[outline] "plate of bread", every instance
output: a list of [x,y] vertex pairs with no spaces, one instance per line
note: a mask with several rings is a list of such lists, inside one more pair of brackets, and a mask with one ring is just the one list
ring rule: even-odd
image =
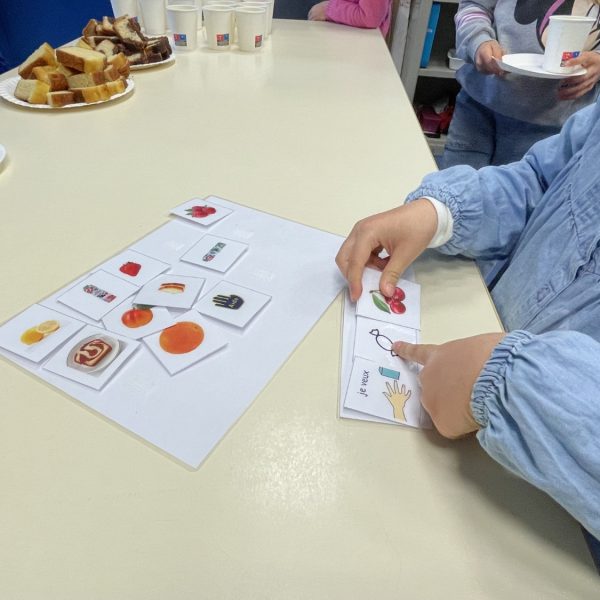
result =
[[19,66],[18,76],[0,82],[0,97],[12,103],[29,108],[42,109],[55,109],[72,108],[108,102],[131,93],[134,88],[134,81],[128,77],[130,68],[128,59],[122,52],[109,57],[101,52],[78,46],[71,46],[54,49],[48,43],[44,43]]
[[82,36],[76,44],[104,53],[109,57],[121,53],[127,57],[132,70],[141,70],[174,62],[175,58],[167,36],[146,36],[142,31],[137,20],[125,14],[116,18],[105,16],[100,20],[90,19],[82,32]]

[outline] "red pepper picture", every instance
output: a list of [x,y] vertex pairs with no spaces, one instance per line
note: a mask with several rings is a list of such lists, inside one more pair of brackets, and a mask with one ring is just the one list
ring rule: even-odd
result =
[[142,267],[139,263],[133,262],[126,262],[121,266],[119,270],[123,273],[132,277],[137,276],[140,271]]

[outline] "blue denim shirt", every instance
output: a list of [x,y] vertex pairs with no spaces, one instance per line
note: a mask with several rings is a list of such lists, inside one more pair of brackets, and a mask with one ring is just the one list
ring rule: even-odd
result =
[[454,220],[453,236],[439,251],[494,262],[504,268],[491,294],[508,334],[494,350],[473,388],[471,407],[481,428],[477,435],[482,447],[504,466],[550,494],[596,537],[600,536],[600,102],[578,112],[566,122],[560,134],[536,143],[521,161],[500,167],[487,167],[477,171],[464,165],[429,175],[407,201],[429,195],[448,205]]

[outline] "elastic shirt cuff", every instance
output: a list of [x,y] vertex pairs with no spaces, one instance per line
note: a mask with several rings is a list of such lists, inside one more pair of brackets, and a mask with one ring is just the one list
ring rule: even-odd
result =
[[506,335],[494,349],[490,357],[484,366],[474,386],[471,399],[471,410],[474,418],[481,427],[486,427],[489,421],[488,405],[497,401],[500,389],[504,386],[504,382],[507,369],[513,361],[514,357],[520,350],[523,344],[532,339],[534,335],[526,331],[516,330]]
[[437,229],[427,248],[437,248],[448,242],[452,236],[453,230],[454,220],[450,211],[446,205],[431,196],[423,196],[431,202],[435,209],[437,214]]

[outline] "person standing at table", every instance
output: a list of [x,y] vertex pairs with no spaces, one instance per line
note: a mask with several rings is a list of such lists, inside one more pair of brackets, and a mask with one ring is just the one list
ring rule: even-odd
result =
[[379,28],[384,36],[389,32],[391,18],[391,0],[326,0],[313,5],[308,14],[308,19],[318,21],[329,21],[354,27],[374,29]]
[[[566,119],[578,110],[594,101],[598,94],[598,81],[600,77],[600,33],[599,24],[600,0],[461,0],[455,17],[457,54],[467,63],[457,71],[456,77],[462,88],[458,95],[441,164],[442,168],[465,163],[477,169],[487,165],[505,164],[520,159],[533,143],[558,132]],[[584,66],[588,72],[584,75],[560,80],[542,79],[504,73],[497,62],[504,54],[544,52],[547,26],[551,15],[594,16],[596,20],[586,44],[586,51],[568,64]]]
[[[398,356],[421,364],[422,403],[442,436],[456,438],[474,432],[485,451],[503,466],[549,494],[598,539],[600,530],[600,323],[600,107],[600,100],[570,117],[559,134],[536,143],[519,162],[476,170],[464,164],[428,175],[404,205],[357,222],[335,259],[349,286],[352,301],[362,294],[362,275],[365,265],[381,268],[380,291],[389,298],[401,273],[428,246],[446,254],[501,261],[504,267],[491,293],[507,334],[490,333],[437,345],[393,344]],[[388,260],[378,256],[383,249],[389,254]]]

